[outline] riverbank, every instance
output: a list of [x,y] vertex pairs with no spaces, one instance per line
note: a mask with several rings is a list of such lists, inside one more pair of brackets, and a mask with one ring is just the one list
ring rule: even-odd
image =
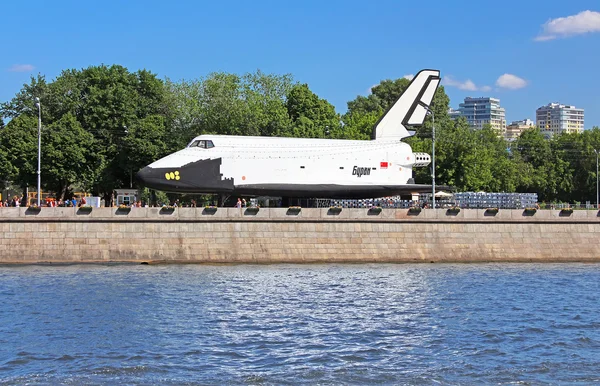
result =
[[406,209],[312,209],[263,208],[258,210],[231,208],[133,208],[129,209],[97,208],[86,210],[75,208],[1,208],[0,213],[0,264],[129,262],[134,263],[239,263],[416,262],[530,262],[600,262],[600,218],[597,211],[576,211],[540,210],[533,212],[518,210],[489,210],[463,209],[457,212],[442,209],[413,212]]

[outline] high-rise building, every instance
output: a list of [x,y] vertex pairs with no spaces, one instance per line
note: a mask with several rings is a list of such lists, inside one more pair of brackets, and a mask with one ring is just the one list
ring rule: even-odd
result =
[[460,110],[456,110],[452,108],[449,108],[448,114],[451,119],[454,120],[460,117],[461,115],[461,114]]
[[515,121],[506,127],[506,131],[504,136],[507,141],[513,141],[520,136],[521,133],[525,130],[534,127],[534,122],[530,119],[524,119],[526,120]]
[[536,123],[542,132],[552,135],[566,132],[567,133],[581,133],[584,129],[584,109],[577,108],[574,106],[564,105],[557,103],[551,103],[536,110]]
[[500,133],[498,135],[503,135],[506,129],[505,109],[500,106],[500,100],[495,98],[483,97],[476,98],[468,97],[464,99],[464,103],[461,103],[458,110],[452,110],[449,113],[452,119],[461,116],[466,118],[470,126],[481,129],[485,124],[489,124]]

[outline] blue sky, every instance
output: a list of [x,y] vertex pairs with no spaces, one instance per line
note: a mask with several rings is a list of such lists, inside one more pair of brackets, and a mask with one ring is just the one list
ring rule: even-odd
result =
[[549,0],[478,2],[435,0],[424,2],[387,1],[256,1],[204,2],[187,0],[175,1],[101,1],[6,1],[2,8],[3,43],[0,58],[0,102],[11,99],[31,74],[41,73],[53,80],[62,70],[101,64],[121,64],[132,70],[144,68],[174,80],[196,78],[215,71],[242,73],[260,70],[280,74],[291,73],[297,81],[308,84],[312,90],[335,105],[339,112],[345,112],[347,101],[368,93],[369,88],[383,79],[395,79],[428,68],[440,69],[453,108],[466,96],[491,96],[499,98],[506,109],[508,121],[527,118],[535,119],[535,109],[552,101],[585,108],[585,129],[600,124],[600,3],[596,0],[559,1]]

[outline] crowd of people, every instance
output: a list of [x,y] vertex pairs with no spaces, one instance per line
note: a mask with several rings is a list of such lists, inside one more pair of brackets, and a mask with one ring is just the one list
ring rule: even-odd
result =
[[[42,207],[79,207],[89,205],[85,196],[81,197],[75,197],[68,199],[64,199],[47,198],[40,203]],[[135,207],[161,207],[165,206],[180,207],[197,207],[197,202],[193,199],[188,202],[181,202],[177,199],[168,203],[160,203],[149,205],[148,203],[141,200],[133,201],[130,203],[120,205],[120,206]],[[16,195],[5,200],[0,200],[0,207],[28,207],[37,205],[36,198],[32,199],[30,204],[25,196],[20,197]],[[100,206],[104,206],[104,201],[100,200]],[[116,206],[112,201],[110,206]]]
[[14,207],[27,206],[26,203],[27,201],[24,196],[22,197],[14,196],[13,198],[9,198],[5,200],[0,200],[0,207]]
[[[73,198],[64,200],[60,199],[57,200],[52,198],[45,200],[41,202],[41,206],[50,207],[78,207],[83,206],[87,204],[85,197],[78,198],[74,197]],[[0,207],[27,207],[37,205],[37,202],[28,203],[28,202],[25,196],[14,196],[5,200],[0,200]]]

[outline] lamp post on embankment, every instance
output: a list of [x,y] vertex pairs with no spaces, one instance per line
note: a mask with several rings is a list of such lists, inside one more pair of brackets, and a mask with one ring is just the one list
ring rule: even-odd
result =
[[[125,125],[123,125],[123,132],[124,134],[122,140],[121,138],[122,143],[124,141],[123,138],[125,138],[129,133],[128,127]],[[131,165],[129,165],[130,183],[130,189],[132,189],[132,180],[133,182],[132,173],[132,169]]]
[[434,113],[429,107],[425,107],[427,111],[427,113],[431,115],[432,119],[432,209],[435,209],[435,118]]
[[598,159],[599,153],[598,149],[594,149],[594,151],[596,155],[596,197],[596,205],[598,210],[600,207],[600,201],[599,186],[598,181],[599,183],[598,168]]
[[41,191],[41,106],[40,97],[35,98],[36,102],[35,105],[38,109],[38,154],[37,175],[37,206],[40,207]]

